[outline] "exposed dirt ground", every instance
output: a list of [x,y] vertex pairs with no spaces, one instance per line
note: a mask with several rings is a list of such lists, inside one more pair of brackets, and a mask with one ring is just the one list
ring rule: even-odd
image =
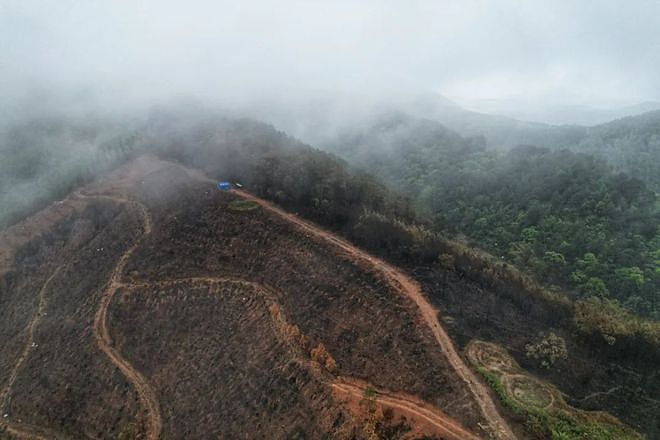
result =
[[94,342],[91,324],[100,299],[100,289],[107,280],[118,258],[122,255],[125,243],[133,238],[134,232],[139,225],[133,215],[112,202],[102,201],[84,209],[79,217],[64,222],[17,252],[14,267],[3,276],[0,296],[3,306],[0,310],[1,361],[0,378],[2,424],[9,423],[14,431],[30,427],[37,427],[29,432],[47,438],[96,438],[115,432],[135,420],[138,407],[131,385],[100,353]]
[[474,440],[479,438],[461,426],[437,409],[412,396],[408,396],[401,393],[391,393],[384,391],[378,391],[374,389],[367,383],[361,382],[354,379],[338,378],[331,386],[336,396],[348,405],[353,407],[355,412],[359,412],[365,400],[365,394],[372,392],[374,402],[380,404],[383,409],[392,411],[394,416],[407,420],[414,429],[407,433],[408,436],[434,435],[449,440]]
[[3,272],[0,285],[0,406],[0,430],[19,438],[311,438],[364,438],[364,420],[339,393],[354,400],[367,385],[379,391],[374,402],[389,411],[390,417],[379,422],[378,433],[384,438],[436,437],[441,438],[515,438],[486,390],[457,353],[418,286],[398,270],[362,252],[337,237],[258,199],[261,209],[235,210],[228,205],[237,198],[252,198],[249,194],[220,192],[200,173],[150,157],[142,157],[42,212],[24,222],[34,226],[20,239],[3,239]]
[[466,365],[456,351],[453,343],[438,321],[438,312],[431,305],[424,296],[419,285],[401,271],[379,259],[359,249],[335,235],[278,208],[272,204],[243,191],[235,190],[234,192],[244,199],[254,201],[268,210],[275,213],[303,230],[324,241],[330,243],[345,252],[345,256],[368,271],[374,271],[377,275],[382,274],[392,286],[416,305],[425,324],[431,331],[443,353],[458,376],[466,383],[484,416],[491,426],[491,432],[496,438],[511,439],[516,438],[507,423],[500,415],[492,400],[487,388]]

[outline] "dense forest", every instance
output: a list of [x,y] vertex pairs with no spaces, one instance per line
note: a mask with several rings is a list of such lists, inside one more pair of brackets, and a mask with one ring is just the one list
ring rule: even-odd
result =
[[[395,190],[414,199],[416,208],[430,217],[435,228],[464,236],[472,243],[532,274],[552,289],[570,290],[579,298],[597,297],[614,299],[636,313],[656,319],[660,318],[660,211],[657,195],[641,180],[619,172],[604,159],[567,150],[522,146],[503,152],[487,149],[485,140],[480,137],[463,138],[435,122],[394,113],[384,116],[366,130],[347,133],[337,139],[334,151],[374,173]],[[598,128],[599,133],[620,133],[616,123]],[[649,143],[659,135],[648,135]]]
[[552,125],[518,121],[500,116],[488,115],[460,110],[448,111],[444,108],[440,111],[406,113],[431,119],[467,137],[476,136],[484,136],[489,149],[506,151],[519,145],[531,145],[553,149],[568,149],[572,151],[591,154],[604,159],[617,171],[622,171],[643,181],[656,192],[660,191],[660,111],[653,111],[635,116],[630,116],[591,127],[574,125]]
[[652,190],[660,191],[660,111],[656,110],[634,116],[627,117],[590,127],[577,125],[554,125],[521,121],[500,116],[471,112],[448,104],[437,97],[420,98],[414,105],[401,106],[397,108],[404,113],[419,118],[431,119],[467,137],[476,136],[484,136],[488,147],[492,149],[506,151],[519,145],[532,145],[554,149],[568,149],[572,151],[592,154],[607,160],[617,171],[622,171],[643,180]]
[[[649,187],[657,192],[660,188],[660,111],[651,111],[640,115],[627,117],[590,127],[579,125],[554,125],[537,122],[522,121],[502,116],[469,111],[437,94],[414,94],[385,102],[362,102],[357,96],[348,103],[346,98],[325,99],[305,106],[293,107],[281,105],[270,111],[252,111],[261,119],[265,119],[312,144],[333,150],[344,147],[355,147],[355,137],[366,135],[378,128],[383,128],[379,136],[393,135],[394,126],[387,128],[381,126],[397,114],[410,120],[405,124],[398,122],[398,130],[406,130],[405,125],[413,120],[427,130],[435,123],[465,138],[482,137],[486,147],[491,150],[506,151],[520,145],[531,145],[553,149],[562,149],[591,154],[605,159],[617,171],[622,171],[643,180]],[[413,141],[418,141],[425,133],[411,133]],[[387,142],[379,142],[380,146],[395,147]],[[401,137],[397,140],[406,143],[406,139]]]

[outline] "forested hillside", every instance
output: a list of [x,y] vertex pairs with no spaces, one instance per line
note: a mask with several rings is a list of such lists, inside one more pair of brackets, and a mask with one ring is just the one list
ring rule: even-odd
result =
[[[531,145],[553,149],[568,149],[572,151],[592,154],[607,160],[616,171],[621,171],[642,180],[656,192],[660,190],[660,111],[653,111],[612,121],[591,127],[580,125],[555,125],[517,120],[512,118],[466,110],[439,94],[406,95],[384,101],[362,100],[358,97],[335,96],[302,104],[281,103],[249,110],[245,113],[268,121],[311,144],[336,152],[345,147],[351,160],[373,152],[372,159],[378,160],[377,148],[396,149],[393,139],[402,145],[435,136],[478,138],[489,150],[506,151],[520,145]],[[377,142],[372,148],[364,149],[372,142]],[[356,153],[347,150],[352,148],[361,149]],[[460,140],[453,139],[456,146],[461,144]],[[437,141],[448,143],[446,138]],[[410,136],[402,134],[410,131]]]
[[[339,154],[373,172],[396,190],[413,198],[418,209],[428,215],[436,228],[466,236],[468,240],[534,275],[547,285],[573,291],[578,298],[613,298],[640,315],[660,318],[660,212],[657,195],[640,179],[619,173],[603,159],[566,150],[520,146],[505,153],[487,149],[483,138],[463,138],[432,121],[416,119],[393,113],[365,130],[351,133],[339,138],[334,148]],[[609,125],[599,128],[601,134],[620,131]]]
[[50,202],[65,195],[74,188],[117,165],[136,146],[139,139],[135,130],[139,123],[116,119],[110,116],[81,118],[50,114],[26,119],[0,127],[0,208],[0,229]]
[[470,112],[432,108],[425,111],[411,111],[412,115],[429,118],[440,123],[465,136],[484,136],[488,147],[497,150],[508,150],[519,145],[532,145],[554,149],[568,149],[572,151],[592,154],[605,159],[616,169],[643,180],[655,192],[660,191],[660,111],[653,111],[639,115],[627,117],[591,127],[575,125],[554,125],[524,122],[498,116]]
[[656,192],[660,191],[660,111],[654,111],[637,116],[624,118],[587,129],[588,136],[578,143],[569,147],[575,151],[596,154],[605,158],[617,169],[623,171],[644,181]]

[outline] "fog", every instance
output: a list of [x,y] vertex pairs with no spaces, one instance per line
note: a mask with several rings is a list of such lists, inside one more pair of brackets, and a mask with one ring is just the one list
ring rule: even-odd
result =
[[586,106],[611,109],[660,99],[660,2],[655,0],[619,1],[455,1],[265,1],[237,2],[211,1],[37,1],[5,0],[0,3],[0,95],[6,115],[20,103],[77,103],[85,101],[104,106],[146,106],[180,97],[192,97],[232,107],[262,100],[304,99],[337,94],[378,97],[394,94],[436,92],[470,109],[506,113],[525,119],[526,115],[540,120],[539,107]]

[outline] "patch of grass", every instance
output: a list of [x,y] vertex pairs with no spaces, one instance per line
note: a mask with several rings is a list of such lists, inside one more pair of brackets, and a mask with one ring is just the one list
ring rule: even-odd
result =
[[488,371],[487,369],[480,365],[475,365],[475,369],[481,374],[498,396],[503,404],[517,414],[523,414],[522,408],[512,399],[509,396],[499,376]]
[[371,386],[369,385],[365,388],[364,393],[364,398],[367,399],[372,399],[375,397],[376,393],[375,389]]
[[544,408],[550,405],[553,400],[552,396],[548,388],[532,379],[518,380],[514,379],[512,385],[508,388],[513,394],[512,398],[518,401],[525,406],[530,406],[538,408]]
[[250,211],[258,208],[260,206],[257,202],[250,200],[235,200],[230,202],[228,206],[231,211],[236,211],[240,212],[245,211]]

